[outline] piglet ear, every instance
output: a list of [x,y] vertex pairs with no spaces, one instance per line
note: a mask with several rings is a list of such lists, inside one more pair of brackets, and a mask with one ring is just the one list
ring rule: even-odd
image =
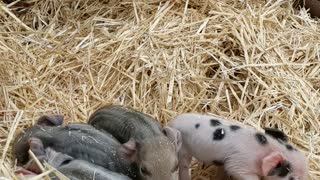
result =
[[273,171],[277,166],[277,165],[282,163],[285,159],[282,153],[280,152],[272,152],[272,153],[265,157],[262,161],[262,172],[263,176],[269,176],[273,174],[274,174]]
[[179,130],[172,128],[168,126],[164,126],[162,132],[163,130],[164,135],[168,137],[171,142],[175,145],[176,151],[177,153],[180,149],[182,144],[181,132]]
[[73,157],[69,156],[69,155],[58,152],[49,147],[47,147],[46,150],[47,160],[48,158],[47,163],[49,164],[53,167],[57,168],[67,164],[73,160]]
[[45,116],[41,116],[38,120],[37,123],[38,125],[47,126],[56,126],[61,125],[63,124],[64,116],[62,115],[43,115]]
[[118,152],[120,157],[125,160],[130,161],[128,162],[133,162],[137,160],[137,150],[139,146],[139,144],[135,139],[131,138],[130,137],[129,141],[121,145]]
[[[44,147],[42,141],[38,138],[32,137],[27,140],[29,141],[27,141],[31,151],[32,151],[37,158],[40,162],[47,161],[47,157],[46,156]],[[40,168],[37,164],[33,159],[31,159],[23,166],[24,170],[28,170],[33,172],[37,174],[41,173],[41,169]]]
[[35,155],[36,156],[38,157],[45,156],[45,149],[42,142],[39,138],[33,137],[32,137],[28,139],[28,144],[30,148],[30,149]]

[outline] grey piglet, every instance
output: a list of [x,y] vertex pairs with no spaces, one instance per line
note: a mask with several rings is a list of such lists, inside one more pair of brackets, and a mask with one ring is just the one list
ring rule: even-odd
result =
[[178,160],[177,153],[181,145],[181,139],[180,132],[172,128],[168,127],[162,128],[158,122],[150,116],[128,107],[117,105],[108,105],[110,106],[105,106],[99,109],[92,114],[89,119],[89,124],[102,131],[110,133],[122,143],[129,141],[135,144],[135,150],[130,157],[133,161],[137,162],[138,172],[139,179],[158,180],[174,180],[178,179]]
[[[29,138],[28,142],[30,149],[35,155],[37,158],[47,162],[51,166],[55,168],[64,175],[71,180],[93,179],[96,180],[130,180],[129,177],[119,173],[113,172],[100,166],[91,163],[83,160],[76,159],[66,154],[60,153],[62,152],[57,152],[50,147],[44,148],[43,144],[41,140],[37,138]],[[41,172],[39,167],[37,165],[33,160],[29,160],[27,164],[22,168],[14,172],[17,174],[23,174],[27,176],[25,177],[31,178],[35,176]],[[59,178],[53,173],[48,174],[52,180],[58,180]]]
[[[135,144],[129,142],[121,144],[111,135],[107,133],[104,133],[87,124],[76,123],[62,126],[63,116],[55,115],[50,116],[43,116],[39,118],[37,124],[27,129],[25,132],[18,135],[13,144],[13,153],[15,158],[17,158],[18,165],[23,165],[29,161],[28,151],[30,146],[27,141],[31,138],[39,138],[45,148],[49,147],[54,150],[70,156],[76,159],[84,160],[113,171],[127,175],[131,177],[135,177],[137,171],[135,166],[129,158],[128,154],[131,154]],[[35,147],[33,151],[38,151]]]

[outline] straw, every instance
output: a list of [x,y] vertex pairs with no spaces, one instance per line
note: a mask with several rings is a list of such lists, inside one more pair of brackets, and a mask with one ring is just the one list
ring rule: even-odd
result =
[[[216,114],[258,128],[279,126],[289,137],[289,141],[306,154],[309,161],[309,180],[320,179],[320,92],[320,27],[319,20],[311,18],[305,9],[292,8],[294,2],[281,0],[245,0],[241,1],[227,0],[181,0],[169,1],[121,0],[99,1],[95,0],[79,1],[70,1],[32,0],[25,5],[20,3],[1,4],[0,17],[0,80],[1,84],[0,93],[0,152],[4,152],[0,170],[8,178],[14,178],[11,148],[13,137],[26,128],[32,126],[38,117],[45,114],[64,114],[66,122],[86,122],[91,113],[104,104],[111,103],[131,106],[154,117],[165,126],[176,115],[183,112],[196,112]],[[205,166],[193,160],[192,171],[194,179],[213,179],[215,171],[214,166]]]

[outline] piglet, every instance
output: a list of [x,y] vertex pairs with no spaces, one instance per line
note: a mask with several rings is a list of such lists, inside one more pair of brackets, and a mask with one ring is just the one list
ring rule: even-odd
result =
[[[189,167],[190,162],[193,156],[198,160],[208,164],[214,164],[223,167],[226,173],[239,180],[258,180],[262,177],[266,180],[307,180],[307,163],[304,155],[291,145],[286,142],[286,137],[282,132],[269,129],[266,130],[267,133],[260,132],[251,127],[222,119],[217,116],[193,113],[184,113],[177,116],[167,124],[169,126],[177,129],[181,132],[182,140],[182,146],[179,153],[180,180],[190,180]],[[226,175],[220,175],[219,179],[224,179]]]
[[118,105],[109,105],[101,108],[94,112],[90,117],[88,123],[100,130],[112,134],[120,143],[125,142],[133,142],[135,145],[134,154],[130,157],[136,162],[139,169],[139,176],[141,179],[156,180],[173,180],[178,179],[178,160],[177,153],[181,145],[181,140],[180,133],[174,129],[167,127],[162,128],[160,124],[156,120],[149,116],[131,108]]
[[[58,152],[49,147],[45,148],[42,142],[39,138],[33,138],[28,138],[28,143],[31,151],[34,153],[37,158],[47,162],[51,166],[55,168],[64,175],[68,178],[72,180],[90,179],[99,180],[130,180],[130,178],[122,174],[111,171],[102,167],[83,160],[75,159],[69,155]],[[29,179],[35,176],[41,172],[40,168],[37,165],[33,160],[29,160],[27,164],[22,168],[16,171],[16,174],[21,174],[26,175]],[[53,172],[49,175],[52,180],[59,179]]]
[[[25,165],[29,160],[28,151],[30,146],[28,142],[30,138],[35,138],[40,139],[43,144],[44,148],[49,147],[54,150],[70,156],[76,159],[84,160],[113,171],[124,174],[131,177],[135,177],[137,169],[131,159],[129,159],[135,148],[135,144],[130,141],[121,144],[111,135],[107,133],[104,133],[87,124],[76,123],[62,126],[63,116],[57,115],[53,115],[51,116],[43,116],[39,118],[37,124],[27,129],[25,132],[18,135],[13,144],[13,154],[17,159],[18,165]],[[41,154],[42,148],[32,148],[36,153]],[[42,160],[46,158],[45,156],[41,157],[39,154],[39,160]]]

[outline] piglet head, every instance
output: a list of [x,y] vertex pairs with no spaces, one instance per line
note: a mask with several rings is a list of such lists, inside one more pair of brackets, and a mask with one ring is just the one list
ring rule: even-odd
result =
[[262,160],[262,171],[264,178],[262,179],[267,180],[306,180],[307,178],[307,167],[305,158],[301,152],[295,151],[290,154],[287,154],[290,156],[285,157],[283,153],[279,152],[273,152],[266,157]]
[[[30,147],[30,149],[38,159],[41,162],[45,161],[53,167],[56,168],[60,167],[67,164],[73,160],[73,158],[69,155],[58,152],[57,152],[49,147],[45,149],[41,140],[33,137],[28,139],[28,143]],[[21,168],[20,168],[15,171],[15,174],[21,174],[25,176],[26,177],[31,178],[41,173],[41,169],[39,167],[34,161],[35,160],[31,159],[27,162],[28,163]]]
[[128,161],[137,165],[138,169],[138,175],[140,179],[156,180],[160,180],[164,179],[169,180],[178,180],[178,160],[177,153],[181,146],[181,137],[179,132],[171,128],[165,128],[164,135],[160,135],[152,138],[146,139],[142,142],[138,142],[132,138],[126,143],[121,146],[119,150],[121,156]]

